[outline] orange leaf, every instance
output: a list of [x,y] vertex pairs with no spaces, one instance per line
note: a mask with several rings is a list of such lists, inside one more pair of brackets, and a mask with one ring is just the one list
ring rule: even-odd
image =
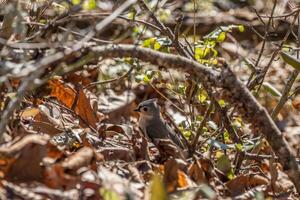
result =
[[189,185],[188,181],[187,176],[183,171],[179,170],[178,173],[178,187],[181,188],[185,188],[189,186]]
[[27,118],[34,117],[40,112],[38,108],[34,108],[35,107],[31,108],[27,108],[20,113],[20,117],[23,118]]
[[83,90],[84,89],[80,89],[77,94],[75,90],[69,86],[65,84],[60,80],[56,78],[48,81],[49,85],[51,88],[51,96],[56,98],[61,102],[71,109],[74,105],[72,104],[76,103],[74,112],[79,115],[81,118],[85,123],[80,123],[84,126],[87,124],[84,124],[87,123],[94,128],[96,128],[96,123],[98,122],[98,118],[96,114],[93,110],[90,104],[90,102]]
[[96,115],[91,106],[89,101],[85,95],[82,88],[79,91],[79,95],[77,103],[75,109],[76,114],[77,114],[86,122],[94,128],[96,128],[96,124],[98,120]]
[[65,86],[63,82],[57,78],[47,81],[51,89],[51,94],[49,94],[53,97],[55,97],[69,108],[71,108],[73,104],[76,97],[76,93],[75,90],[68,86]]

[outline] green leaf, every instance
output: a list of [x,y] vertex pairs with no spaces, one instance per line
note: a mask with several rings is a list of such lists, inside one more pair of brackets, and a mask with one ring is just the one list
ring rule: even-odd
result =
[[300,71],[300,60],[289,54],[285,52],[281,51],[280,56],[281,54],[282,59],[288,64],[292,66],[294,68]]
[[96,2],[96,0],[85,0],[83,3],[83,10],[93,10],[97,7]]
[[192,133],[190,130],[186,130],[182,132],[184,136],[184,137],[189,138],[191,137]]
[[137,12],[136,11],[135,9],[132,9],[127,15],[129,19],[134,20]]
[[225,155],[221,155],[223,156],[219,157],[218,161],[217,159],[216,168],[218,169],[225,174],[229,175],[230,174],[232,169],[231,164],[229,158]]
[[204,103],[206,101],[207,97],[207,95],[203,92],[201,92],[198,96],[198,100],[202,103]]
[[211,50],[213,53],[213,57],[215,57],[219,54],[218,53],[214,48],[211,48]]
[[242,127],[243,123],[243,121],[241,117],[234,117],[232,123],[233,128],[238,129]]
[[151,81],[151,80],[148,76],[144,76],[143,79],[144,82],[146,83],[150,83]]
[[71,1],[73,5],[77,5],[80,4],[81,0],[73,0]]
[[185,89],[186,89],[185,85],[181,84],[179,84],[178,87],[178,92],[182,97],[185,93]]
[[103,200],[121,200],[120,196],[114,191],[110,190],[111,189],[101,188],[100,191],[101,197],[102,195]]
[[143,47],[152,48],[153,44],[155,43],[157,38],[155,37],[151,37],[153,38],[149,38],[145,40],[144,40],[142,45]]
[[152,182],[150,190],[151,194],[150,200],[167,200],[168,198],[166,190],[162,180],[162,177],[160,175],[156,174],[155,174],[152,179]]
[[243,145],[239,143],[237,144],[235,144],[235,146],[238,151],[242,151],[243,149]]
[[157,13],[158,13],[158,18],[159,16],[160,21],[165,22],[167,22],[171,16],[171,11],[170,9],[166,9],[160,8]]
[[154,45],[154,50],[159,50],[161,48],[161,44],[159,42],[155,42]]
[[216,40],[218,41],[216,42],[223,42],[226,38],[226,33],[225,32],[221,32],[218,36]]
[[195,58],[198,60],[203,58],[204,56],[203,57],[204,53],[204,52],[202,48],[198,47],[196,47],[195,50]]
[[156,71],[152,70],[147,70],[146,72],[146,76],[150,79],[151,79],[156,75]]
[[234,178],[234,172],[232,168],[231,169],[229,172],[228,170],[227,177],[230,181],[231,180]]
[[222,108],[223,108],[227,105],[226,104],[225,100],[222,99],[218,101],[218,102],[221,107]]
[[231,142],[229,134],[227,130],[225,130],[223,134],[224,140],[224,142],[228,143]]
[[242,25],[240,25],[239,24],[238,29],[240,32],[244,32],[245,31],[245,27]]
[[272,96],[277,97],[281,97],[282,95],[279,91],[268,82],[263,82],[263,84],[262,84],[265,90],[271,94]]

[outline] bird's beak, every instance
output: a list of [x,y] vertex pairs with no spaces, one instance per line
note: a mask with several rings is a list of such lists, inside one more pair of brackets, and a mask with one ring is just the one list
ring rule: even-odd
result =
[[136,112],[140,112],[140,107],[137,107],[133,110]]

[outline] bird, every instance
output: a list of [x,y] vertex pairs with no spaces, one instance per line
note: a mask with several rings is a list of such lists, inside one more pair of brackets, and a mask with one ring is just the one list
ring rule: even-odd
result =
[[170,139],[173,144],[174,142],[174,144],[184,150],[184,146],[179,137],[170,127],[163,118],[160,112],[160,108],[158,104],[157,103],[157,99],[155,98],[153,99],[149,99],[142,102],[138,105],[134,111],[138,112],[140,116],[138,124],[141,131],[151,139],[154,144],[156,139]]

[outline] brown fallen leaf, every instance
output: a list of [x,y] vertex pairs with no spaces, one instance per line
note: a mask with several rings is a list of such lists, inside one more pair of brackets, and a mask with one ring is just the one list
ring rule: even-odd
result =
[[55,189],[65,189],[63,190],[74,188],[75,186],[78,182],[78,178],[69,174],[65,173],[65,169],[60,165],[58,164],[57,164],[50,166],[46,166],[44,170],[43,171],[43,183],[49,187]]
[[82,88],[77,91],[72,88],[72,87],[65,84],[60,80],[57,78],[55,78],[50,80],[49,79],[48,83],[51,89],[51,93],[50,96],[57,98],[57,99],[70,109],[73,110],[74,108],[75,113],[79,115],[80,117],[81,125],[85,127],[87,124],[96,129],[96,123],[101,120],[99,120],[97,113],[92,109],[90,101],[87,97],[83,89]]
[[203,169],[201,164],[200,161],[197,160],[193,162],[190,166],[188,170],[188,174],[192,179],[193,180],[198,184],[205,183],[207,183],[207,179],[206,178],[204,169]]
[[188,177],[180,168],[178,161],[175,159],[170,159],[164,163],[164,182],[166,186],[167,192],[171,193],[180,188],[181,189],[185,189],[190,186],[194,185],[190,179]]
[[6,179],[12,181],[31,181],[35,180],[37,181],[41,181],[43,176],[42,175],[43,169],[41,165],[43,158],[46,157],[47,151],[47,144],[50,139],[48,135],[29,135],[16,142],[8,146],[2,146],[0,149],[1,160],[5,162],[0,168],[4,173]]
[[59,164],[64,168],[62,169],[75,171],[78,169],[85,166],[88,166],[92,164],[92,162],[103,160],[103,156],[99,153],[95,152],[96,151],[89,147],[83,147],[73,154],[67,158],[62,162]]
[[75,112],[86,122],[94,128],[97,128],[96,123],[99,121],[98,117],[96,113],[98,111],[94,111],[91,106],[89,101],[85,95],[83,89],[81,89],[77,92],[79,92],[78,96],[78,100],[75,108]]
[[25,109],[20,112],[20,118],[22,119],[26,119],[35,117],[40,111],[38,108],[34,107],[29,107]]
[[61,80],[57,77],[54,78],[48,81],[48,83],[51,89],[51,93],[50,96],[55,97],[69,108],[71,108],[74,103],[76,96],[76,91],[72,88],[69,86],[64,85],[63,81]]
[[99,152],[104,156],[104,160],[108,161],[117,160],[122,160],[128,162],[132,162],[136,160],[135,156],[135,152],[132,150],[126,148],[116,147],[109,147],[105,148],[101,148]]
[[225,184],[227,188],[232,196],[236,196],[241,194],[253,187],[259,186],[262,185],[267,185],[269,184],[269,180],[259,175],[253,175],[249,174],[251,175],[240,175],[229,181]]

